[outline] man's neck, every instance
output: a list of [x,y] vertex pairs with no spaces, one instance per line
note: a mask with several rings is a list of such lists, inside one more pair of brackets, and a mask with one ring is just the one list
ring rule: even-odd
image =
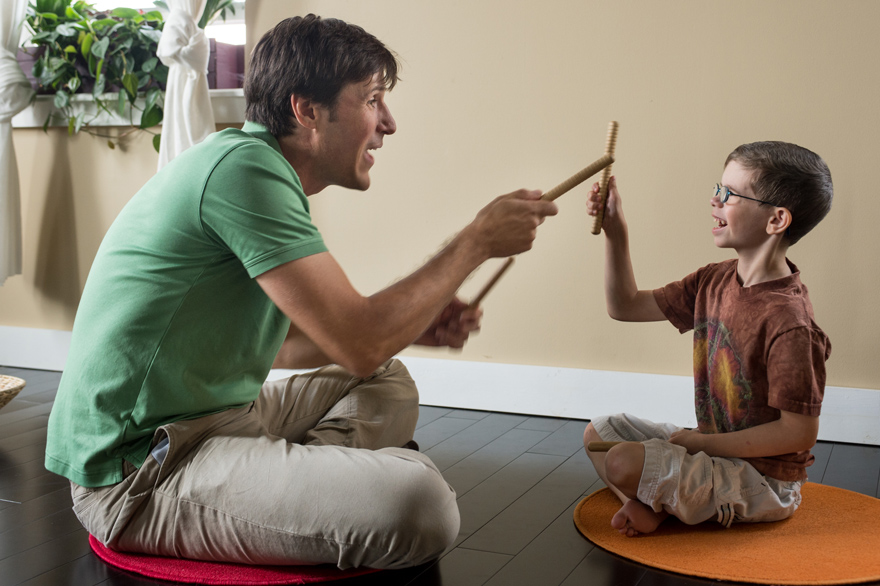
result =
[[310,196],[320,192],[327,186],[318,179],[316,161],[312,154],[312,150],[307,143],[308,138],[304,129],[298,129],[298,132],[283,137],[277,138],[282,154],[296,172],[299,178],[306,196]]
[[758,249],[737,250],[738,256],[737,271],[738,279],[743,287],[747,287],[789,276],[792,272],[786,259],[788,244],[781,238],[768,240]]

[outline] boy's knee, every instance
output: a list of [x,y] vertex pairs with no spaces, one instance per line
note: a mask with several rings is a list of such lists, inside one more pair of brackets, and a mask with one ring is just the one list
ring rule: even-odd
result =
[[608,451],[605,460],[605,470],[608,481],[629,498],[636,498],[645,460],[645,450],[641,443],[635,442],[626,442],[615,446]]
[[595,441],[601,441],[602,439],[594,428],[592,423],[588,423],[584,433],[583,440],[584,445],[586,450],[589,443]]

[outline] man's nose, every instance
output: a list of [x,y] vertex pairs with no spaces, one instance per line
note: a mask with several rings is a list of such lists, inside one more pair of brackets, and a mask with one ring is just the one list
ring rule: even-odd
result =
[[385,105],[382,112],[379,123],[379,130],[387,135],[394,134],[396,131],[396,122],[391,113],[389,108]]

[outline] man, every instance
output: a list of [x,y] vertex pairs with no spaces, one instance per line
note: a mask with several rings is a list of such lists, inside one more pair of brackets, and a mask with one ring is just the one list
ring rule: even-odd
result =
[[[367,298],[355,292],[311,221],[307,198],[332,184],[366,191],[373,154],[397,127],[383,98],[397,81],[397,60],[382,43],[358,27],[312,15],[280,22],[254,49],[245,89],[248,121],[242,130],[226,129],[177,157],[137,193],[112,225],[95,259],[75,322],[70,356],[50,420],[46,468],[71,479],[75,513],[90,532],[109,548],[199,559],[262,564],[334,563],[341,567],[393,568],[419,564],[439,555],[457,536],[459,520],[454,493],[427,457],[402,447],[411,441],[418,414],[418,393],[404,366],[391,357],[411,343],[460,347],[479,326],[480,314],[454,297],[464,278],[488,258],[509,256],[530,249],[537,226],[557,209],[537,192],[523,190],[495,199],[435,257],[407,278]],[[271,366],[285,368],[324,367],[313,373],[263,385]]]

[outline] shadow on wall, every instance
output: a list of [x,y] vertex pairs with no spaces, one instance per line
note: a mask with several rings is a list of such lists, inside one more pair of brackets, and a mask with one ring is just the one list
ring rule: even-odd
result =
[[[77,245],[72,173],[68,149],[70,141],[66,133],[54,132],[51,147],[46,158],[39,166],[34,168],[35,173],[50,168],[51,174],[42,197],[36,197],[34,203],[42,200],[42,211],[36,205],[33,212],[39,220],[37,248],[35,257],[34,286],[48,301],[58,306],[66,318],[72,321],[77,309],[82,289],[80,276]],[[43,183],[37,179],[34,184]]]

